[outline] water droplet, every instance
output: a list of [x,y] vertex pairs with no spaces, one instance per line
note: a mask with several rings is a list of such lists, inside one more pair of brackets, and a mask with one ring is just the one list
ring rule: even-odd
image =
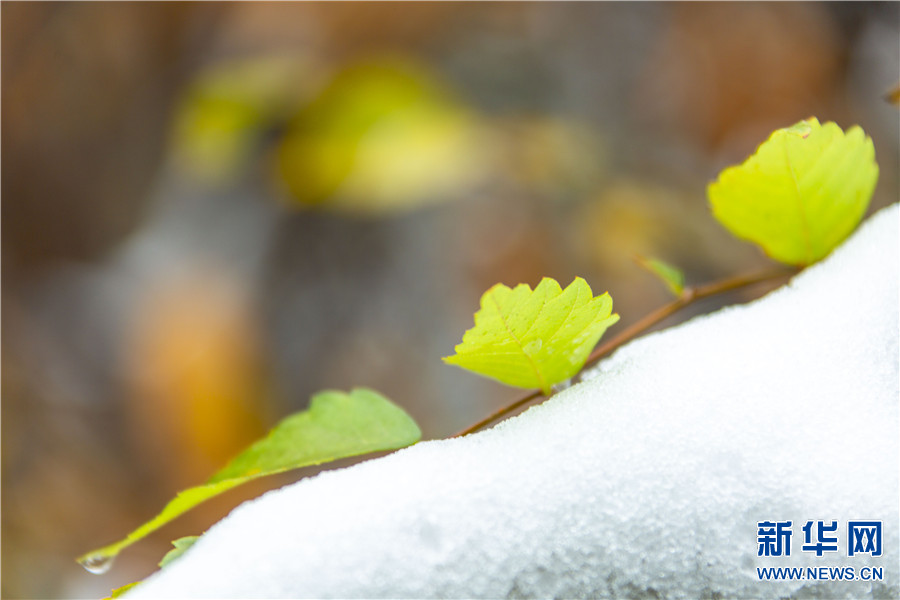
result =
[[110,556],[102,554],[94,554],[79,560],[79,563],[88,571],[94,574],[102,574],[108,572],[114,561],[114,556]]
[[542,339],[537,339],[531,342],[530,342],[524,346],[523,350],[525,354],[532,355],[537,353],[541,349],[542,345]]
[[805,121],[801,121],[785,129],[789,132],[804,139],[808,137],[812,131],[812,127],[809,120]]

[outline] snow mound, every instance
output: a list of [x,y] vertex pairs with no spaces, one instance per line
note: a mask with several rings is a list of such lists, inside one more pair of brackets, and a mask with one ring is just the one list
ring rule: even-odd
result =
[[[130,593],[129,598],[189,597],[496,598],[545,597],[728,598],[765,597],[869,598],[898,597],[898,497],[898,396],[898,251],[897,205],[881,211],[830,257],[796,277],[790,284],[751,304],[726,309],[628,344],[592,371],[590,379],[494,429],[464,438],[423,443],[392,455],[294,484],[242,505],[206,533],[188,553]],[[848,524],[852,520],[883,521],[883,556],[848,555]],[[791,556],[759,556],[758,522],[792,521]],[[838,550],[820,556],[802,549],[806,522],[837,521]],[[859,576],[866,565],[882,569],[883,581],[828,581],[808,579],[807,568],[848,566]],[[806,580],[760,580],[757,567],[801,567]]]

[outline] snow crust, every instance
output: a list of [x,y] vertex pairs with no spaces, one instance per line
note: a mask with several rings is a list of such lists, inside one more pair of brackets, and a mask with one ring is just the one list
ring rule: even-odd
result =
[[[749,305],[731,307],[632,342],[601,363],[588,380],[494,429],[461,439],[422,443],[393,455],[305,480],[243,504],[211,529],[183,557],[135,589],[128,597],[501,598],[542,597],[688,598],[898,598],[899,402],[898,281],[898,209],[896,204],[876,215],[825,261],[806,270],[786,286]],[[758,581],[756,567],[853,566],[857,573],[864,564],[883,568],[884,581]],[[883,557],[847,556],[847,520],[883,520]],[[791,557],[758,557],[757,522],[793,520]],[[800,549],[807,520],[838,521],[839,550],[820,557]]]

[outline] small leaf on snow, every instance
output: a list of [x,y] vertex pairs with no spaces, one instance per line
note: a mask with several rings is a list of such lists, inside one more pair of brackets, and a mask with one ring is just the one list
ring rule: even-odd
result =
[[168,552],[166,554],[159,563],[158,567],[163,568],[181,556],[198,540],[200,536],[186,536],[175,540],[172,543],[174,548]]
[[527,284],[520,284],[513,289],[501,284],[495,285],[482,296],[480,309],[474,316],[475,326],[464,333],[462,342],[455,347],[456,354],[442,359],[447,362],[516,387],[541,389],[548,396],[552,386],[573,376],[582,368],[590,352],[607,328],[618,320],[618,315],[612,313],[612,300],[607,292],[595,298],[586,281],[578,277],[564,290],[552,278],[544,278],[533,292]]
[[[180,557],[198,540],[200,536],[186,536],[172,541],[174,548],[166,553],[166,554],[158,564],[159,568],[163,568]],[[128,591],[143,582],[143,579],[120,587],[113,590],[107,600],[111,600],[121,597]]]
[[777,130],[741,165],[727,168],[720,173],[718,180],[708,185],[708,195],[714,216],[737,237],[757,243],[773,259],[792,265],[808,265],[826,256],[855,229],[866,211],[880,172],[875,161],[873,141],[856,125],[845,133],[833,121],[821,125],[815,117],[786,128]]
[[94,572],[102,572],[98,565],[106,567],[119,552],[202,502],[227,490],[253,479],[298,468],[377,451],[398,449],[416,443],[422,437],[418,426],[403,410],[373,390],[357,387],[350,393],[328,390],[313,396],[309,409],[285,418],[263,439],[253,444],[203,484],[181,492],[165,506],[161,513],[132,532],[123,540],[83,555],[77,561]]

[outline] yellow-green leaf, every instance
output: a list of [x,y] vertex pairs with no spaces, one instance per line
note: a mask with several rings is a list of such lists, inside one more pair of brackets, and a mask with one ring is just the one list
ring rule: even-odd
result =
[[354,214],[392,214],[458,196],[484,180],[491,157],[486,132],[479,116],[464,103],[437,74],[425,66],[403,59],[374,57],[345,66],[316,98],[298,112],[278,149],[278,169],[285,186],[298,204]]
[[481,309],[474,315],[475,326],[465,332],[461,343],[455,347],[456,354],[442,359],[447,362],[516,387],[541,389],[544,394],[550,394],[552,386],[573,376],[582,368],[590,352],[607,328],[618,320],[618,315],[612,313],[612,300],[608,293],[594,297],[590,287],[582,278],[576,278],[564,291],[554,279],[544,278],[533,291],[525,283],[512,288],[497,283],[481,297]]
[[636,256],[635,259],[638,264],[646,270],[657,277],[675,297],[680,297],[684,290],[685,277],[682,271],[675,267],[661,260],[649,257],[640,256]]
[[792,265],[808,265],[826,256],[854,230],[864,215],[878,178],[878,167],[875,161],[873,142],[857,125],[844,132],[833,121],[821,125],[815,117],[786,128],[777,130],[741,165],[727,168],[720,173],[718,180],[708,185],[708,195],[714,216],[737,237],[756,243],[773,259]]
[[342,458],[378,451],[396,449],[411,445],[420,439],[421,433],[415,422],[400,408],[375,391],[357,387],[350,393],[329,390],[318,393],[312,399],[309,409],[285,418],[263,439],[250,446],[204,484],[181,492],[165,506],[161,513],[117,542],[83,555],[78,560],[89,572],[104,573],[119,552],[202,502],[227,490],[253,479],[301,467],[325,463]]
[[176,164],[184,168],[188,174],[207,184],[228,184],[241,174],[261,136],[273,125],[287,118],[303,96],[309,93],[310,82],[316,79],[314,67],[296,56],[262,55],[257,57],[223,61],[200,71],[187,87],[174,113],[172,139]]

